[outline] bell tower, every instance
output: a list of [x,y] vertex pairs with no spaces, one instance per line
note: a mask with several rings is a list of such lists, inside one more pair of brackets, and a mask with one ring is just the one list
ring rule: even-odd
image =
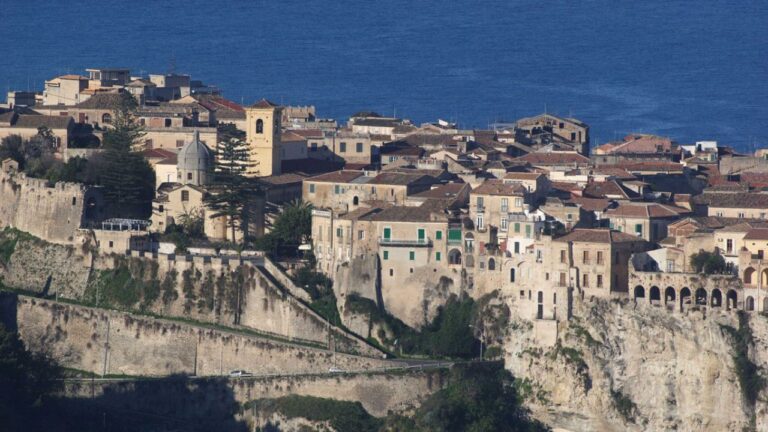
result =
[[266,99],[263,99],[253,105],[245,108],[246,114],[246,139],[250,149],[250,158],[253,166],[248,169],[247,175],[253,177],[263,177],[281,174],[281,118],[282,108]]

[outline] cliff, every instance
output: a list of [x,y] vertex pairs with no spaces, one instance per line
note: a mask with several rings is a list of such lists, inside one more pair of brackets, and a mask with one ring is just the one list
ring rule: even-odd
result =
[[676,314],[650,305],[637,305],[629,300],[574,299],[574,319],[558,324],[557,341],[553,347],[544,347],[537,340],[536,324],[521,318],[516,314],[512,298],[509,331],[503,343],[506,365],[515,376],[522,377],[519,386],[535,417],[553,426],[575,431],[676,430],[680,431],[727,430],[767,430],[768,412],[764,399],[762,371],[768,366],[768,319],[760,314],[740,315],[731,311],[691,311]]

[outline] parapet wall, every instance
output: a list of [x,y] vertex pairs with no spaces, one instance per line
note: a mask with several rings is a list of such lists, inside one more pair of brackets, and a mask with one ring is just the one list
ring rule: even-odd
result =
[[57,183],[52,187],[48,186],[46,180],[30,178],[23,173],[8,173],[0,171],[0,228],[11,227],[27,232],[37,237],[54,243],[71,244],[75,242],[75,232],[80,228],[84,218],[84,204],[89,194],[89,190],[80,184],[70,183]]
[[249,335],[170,321],[26,297],[6,294],[1,297],[3,321],[16,327],[22,340],[32,351],[49,353],[65,367],[106,375],[164,376],[172,374],[207,376],[227,374],[232,370],[246,370],[256,375],[326,373],[333,366],[350,371],[367,370],[397,365],[390,361],[344,354],[305,346],[284,343]]

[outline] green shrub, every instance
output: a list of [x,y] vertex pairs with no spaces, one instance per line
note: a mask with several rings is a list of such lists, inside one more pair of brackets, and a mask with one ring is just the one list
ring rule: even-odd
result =
[[619,390],[615,390],[611,389],[611,396],[615,407],[621,416],[628,422],[634,422],[637,411],[637,407],[635,403],[626,395]]
[[733,349],[734,352],[733,357],[735,367],[735,371],[738,377],[743,398],[750,406],[754,407],[760,392],[766,387],[766,380],[760,374],[760,369],[749,357],[749,348],[754,345],[753,335],[749,323],[749,318],[745,312],[738,311],[739,326],[738,330],[730,326],[723,325],[722,328],[728,332],[732,337]]
[[290,395],[276,399],[265,399],[253,401],[246,404],[246,409],[255,409],[262,412],[278,412],[289,418],[304,418],[312,421],[323,422],[329,422],[330,426],[338,432],[373,432],[378,431],[383,422],[369,414],[364,408],[360,402],[352,402],[308,396]]

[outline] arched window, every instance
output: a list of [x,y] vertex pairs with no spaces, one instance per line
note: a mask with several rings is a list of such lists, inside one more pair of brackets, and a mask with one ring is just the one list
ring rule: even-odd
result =
[[510,282],[514,283],[515,281],[515,270],[516,269],[512,268],[510,270]]
[[660,293],[660,289],[656,286],[652,286],[650,290],[650,295],[649,299],[651,302],[655,301],[659,301],[661,300]]
[[667,287],[665,291],[665,304],[669,302],[674,302],[676,297],[676,293],[673,287]]
[[262,119],[258,119],[256,122],[256,132],[257,134],[261,134],[265,131],[263,131],[264,127],[264,123]]
[[453,265],[460,265],[461,263],[461,252],[457,249],[452,249],[449,253],[449,263]]
[[748,296],[746,300],[746,310],[749,311],[754,311],[755,308],[754,303],[754,299],[752,296]]
[[744,284],[750,285],[753,284],[753,277],[755,272],[755,268],[748,267],[744,272],[743,280]]
[[359,198],[356,196],[354,196],[353,199],[353,205],[357,206],[359,203]]
[[722,294],[720,290],[716,288],[712,290],[711,298],[711,302],[710,302],[712,307],[718,307],[722,306]]
[[490,258],[488,262],[488,270],[495,270],[495,260],[492,258]]
[[107,124],[111,124],[112,120],[112,117],[110,113],[104,113],[102,116],[102,123]]
[[634,297],[635,299],[640,298],[645,298],[645,292],[644,287],[638,285],[638,286],[635,287],[634,292]]
[[701,305],[706,306],[707,304],[707,292],[704,288],[700,288],[695,291],[695,304],[697,305]]

